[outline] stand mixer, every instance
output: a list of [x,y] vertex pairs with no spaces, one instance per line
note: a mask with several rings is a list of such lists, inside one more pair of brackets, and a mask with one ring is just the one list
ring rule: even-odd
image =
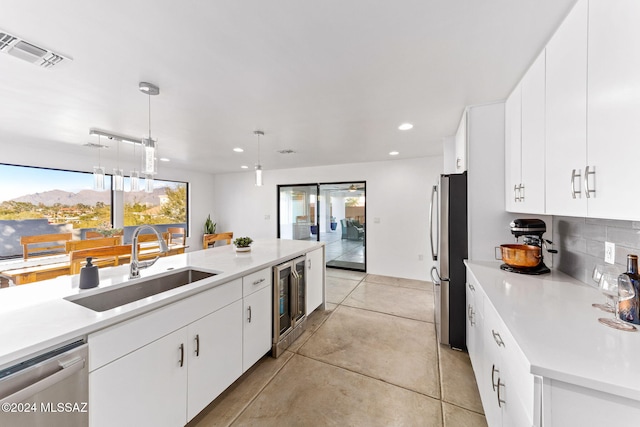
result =
[[504,264],[499,267],[503,270],[523,274],[528,274],[537,275],[549,273],[550,269],[544,264],[543,257],[543,247],[550,253],[557,253],[556,249],[548,249],[545,245],[553,243],[547,240],[542,237],[546,230],[546,226],[545,222],[539,219],[515,219],[510,224],[511,233],[516,237],[516,243],[521,236],[522,238],[522,244],[527,245],[534,246],[539,248],[540,259],[538,264],[532,267],[520,267]]

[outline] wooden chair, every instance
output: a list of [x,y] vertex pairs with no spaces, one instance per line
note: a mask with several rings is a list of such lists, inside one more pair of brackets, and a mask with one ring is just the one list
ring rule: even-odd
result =
[[30,236],[22,236],[20,242],[23,247],[23,257],[25,261],[30,257],[52,255],[65,253],[65,244],[63,243],[72,239],[72,233],[60,233],[58,234],[50,234]]
[[78,250],[70,252],[70,274],[79,274],[81,268],[85,263],[87,257],[93,258],[91,263],[99,267],[112,266],[120,265],[121,257],[126,257],[127,263],[131,254],[131,245],[115,245],[117,246],[112,246],[93,248]]
[[[146,234],[142,234],[138,235],[138,243],[144,243],[143,249],[160,249],[160,245],[157,242],[157,236],[151,232]],[[161,234],[163,239],[168,247],[170,240],[171,236],[169,232],[165,232]]]
[[105,237],[103,234],[95,231],[86,231],[85,234],[85,239],[99,239]]
[[210,234],[205,234],[203,237],[203,249],[207,249],[211,245],[215,245],[215,242],[225,240],[228,245],[230,245],[233,238],[233,232],[224,232],[226,233]]
[[[168,227],[167,230],[170,236],[169,239],[169,244],[175,244],[186,245],[186,232],[185,228],[179,227]],[[180,235],[179,237],[175,238],[174,239],[174,235]]]
[[86,249],[109,246],[116,246],[122,244],[122,236],[115,236],[113,237],[103,237],[98,239],[82,240],[70,240],[65,243],[65,247],[66,253],[68,253],[79,250]]

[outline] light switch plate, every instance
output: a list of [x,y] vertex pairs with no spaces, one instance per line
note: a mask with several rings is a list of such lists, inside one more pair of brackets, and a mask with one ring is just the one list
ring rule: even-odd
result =
[[605,256],[604,260],[606,263],[613,264],[615,263],[615,244],[611,242],[605,242]]

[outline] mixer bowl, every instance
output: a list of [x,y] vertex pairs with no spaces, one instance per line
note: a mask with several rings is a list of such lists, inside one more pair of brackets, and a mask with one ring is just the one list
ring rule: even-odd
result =
[[526,267],[524,268],[536,267],[542,260],[541,248],[533,245],[515,244],[504,244],[500,246],[500,249],[502,261],[506,264],[512,267]]

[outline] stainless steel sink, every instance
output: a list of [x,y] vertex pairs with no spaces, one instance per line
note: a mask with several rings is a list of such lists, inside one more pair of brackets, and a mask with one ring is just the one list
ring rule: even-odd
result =
[[193,269],[177,271],[160,277],[132,281],[125,286],[115,289],[80,297],[76,296],[65,298],[69,301],[98,312],[102,312],[151,296],[186,285],[215,275],[216,274]]

